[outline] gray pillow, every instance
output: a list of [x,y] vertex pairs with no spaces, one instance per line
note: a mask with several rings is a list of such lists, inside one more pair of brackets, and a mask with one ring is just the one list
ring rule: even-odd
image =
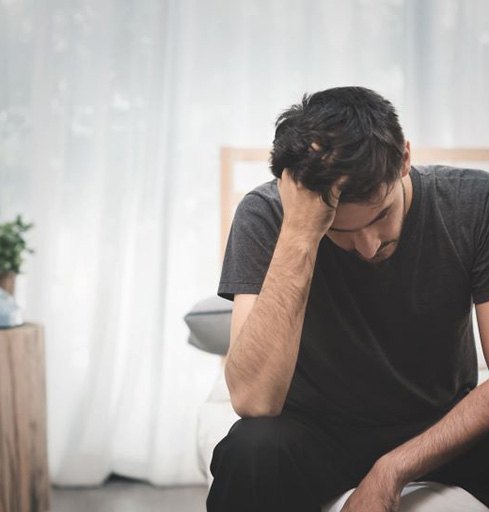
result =
[[185,316],[184,320],[191,331],[188,340],[190,344],[200,349],[214,354],[223,355],[227,353],[229,347],[230,329],[231,323],[232,301],[216,296],[198,301]]

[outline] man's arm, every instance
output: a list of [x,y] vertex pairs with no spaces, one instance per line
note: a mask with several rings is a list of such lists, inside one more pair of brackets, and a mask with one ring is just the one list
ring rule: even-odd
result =
[[[472,446],[485,435],[489,434],[489,381],[486,381],[473,390],[438,422],[426,431],[396,448],[379,459],[344,506],[341,512],[388,512],[392,512],[398,510],[400,493],[407,483],[416,479],[446,463]],[[489,367],[489,302],[475,306],[481,340],[486,361]]]
[[[318,193],[310,191],[295,183],[285,169],[279,184],[279,189],[284,215],[281,229],[269,267],[260,292],[258,296],[248,295],[238,296],[233,311],[233,315],[230,347],[225,362],[225,375],[233,407],[239,416],[272,416],[280,414],[287,394],[296,364],[306,305],[320,241],[334,220],[335,209],[325,204]],[[332,200],[335,207],[340,193],[335,185],[333,189]]]

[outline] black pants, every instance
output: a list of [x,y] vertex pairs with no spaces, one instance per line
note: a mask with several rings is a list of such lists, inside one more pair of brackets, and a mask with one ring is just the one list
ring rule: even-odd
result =
[[[425,430],[429,425],[421,424],[406,426],[364,427],[325,426],[287,413],[277,417],[247,418],[238,420],[231,428],[227,436],[215,446],[210,469],[214,478],[207,500],[207,512],[320,512],[322,505],[334,497],[356,486],[380,456]],[[418,479],[460,486],[472,494],[489,507],[489,435],[473,448],[439,469]]]

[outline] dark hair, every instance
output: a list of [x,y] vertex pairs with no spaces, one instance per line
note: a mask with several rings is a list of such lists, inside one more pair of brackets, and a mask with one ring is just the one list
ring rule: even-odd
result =
[[374,91],[361,87],[338,87],[304,96],[301,104],[294,105],[278,117],[270,162],[272,173],[279,178],[285,168],[289,169],[294,180],[301,183],[308,189],[320,192],[324,201],[328,203],[331,186],[341,176],[349,177],[342,186],[341,202],[358,202],[370,200],[382,184],[387,184],[389,189],[399,177],[403,159],[405,145],[404,136],[395,110],[392,104]]

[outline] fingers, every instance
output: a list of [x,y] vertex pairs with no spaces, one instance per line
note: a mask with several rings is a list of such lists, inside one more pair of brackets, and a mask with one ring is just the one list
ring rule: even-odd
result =
[[290,181],[294,181],[292,177],[292,175],[289,169],[288,168],[284,168],[282,172],[281,178],[278,180]]
[[277,182],[279,191],[280,192],[282,188],[286,185],[289,187],[293,184],[298,188],[302,188],[302,186],[300,183],[296,183],[293,179],[291,173],[289,169],[285,168],[282,172],[281,178],[278,178]]
[[333,184],[328,194],[328,198],[330,203],[330,206],[334,206],[336,208],[339,202],[342,192],[344,184],[350,179],[346,176],[342,176],[336,180]]
[[[329,196],[332,201],[336,203],[339,201],[343,187],[348,180],[349,180],[349,176],[341,176],[333,183],[329,192]],[[291,172],[288,168],[284,168],[282,172],[281,178],[277,179],[279,191],[284,183],[294,183],[299,190],[305,188],[301,182],[296,182],[293,178]]]

